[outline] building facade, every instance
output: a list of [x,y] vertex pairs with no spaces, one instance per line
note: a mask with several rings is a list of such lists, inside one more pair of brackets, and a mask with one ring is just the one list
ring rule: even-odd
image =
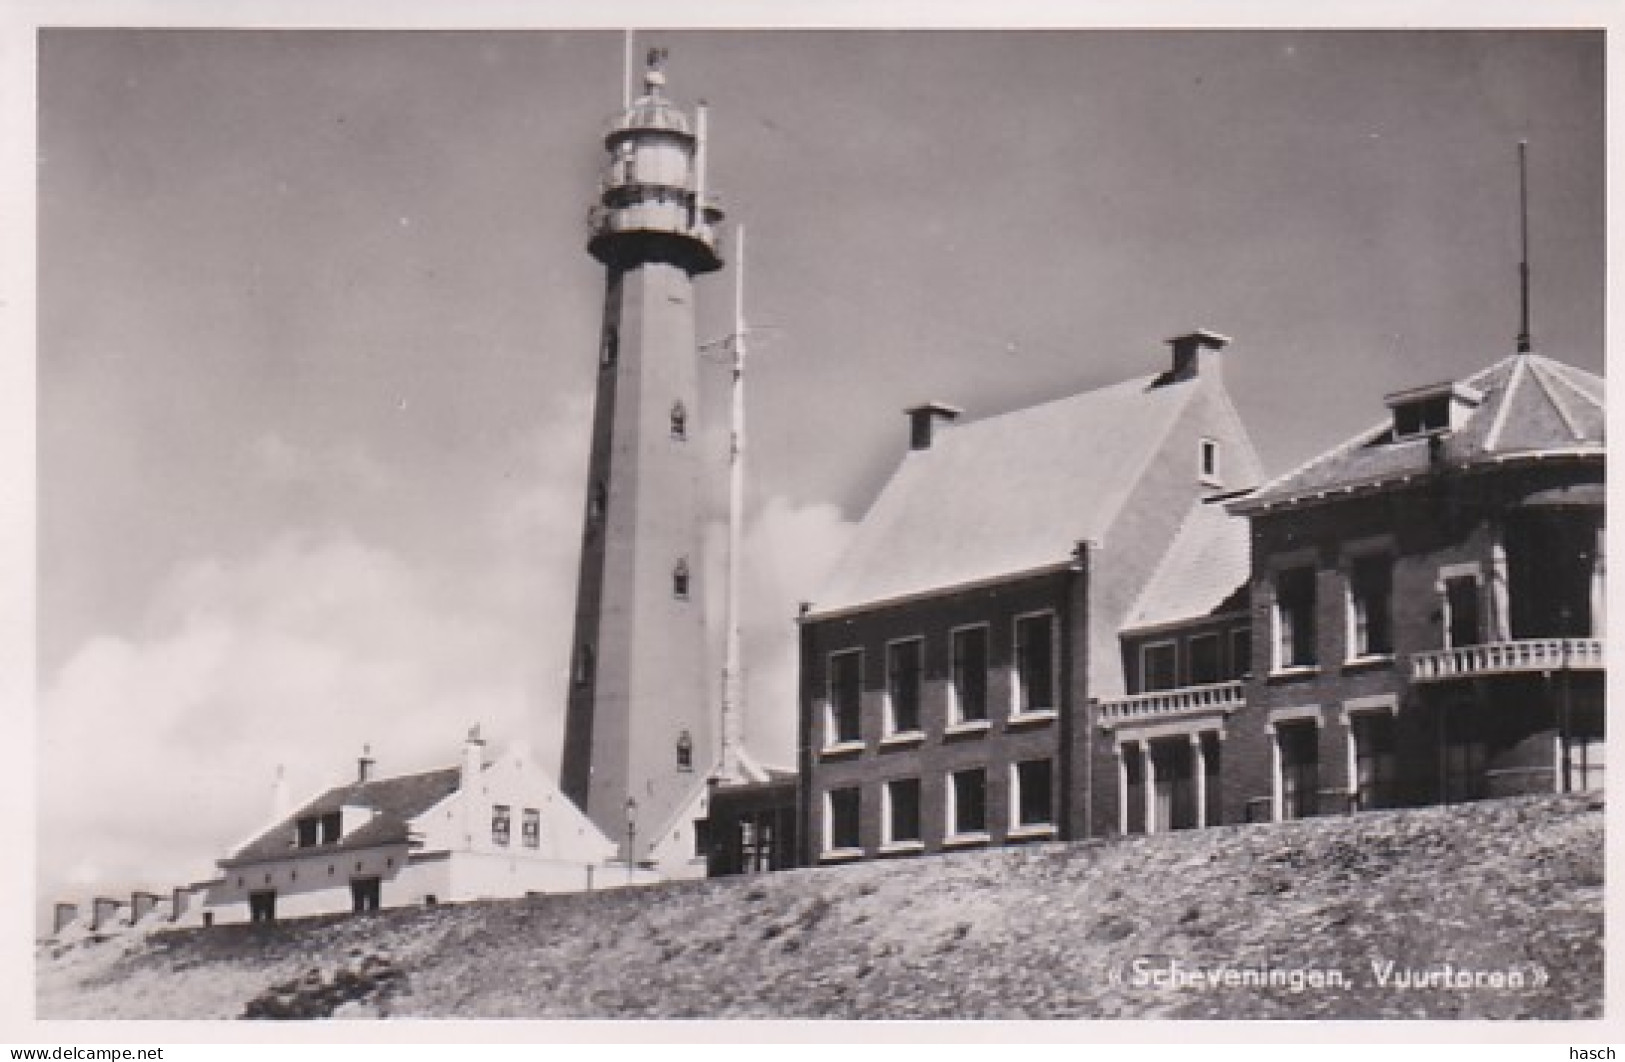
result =
[[568,892],[626,884],[630,872],[612,867],[617,850],[522,749],[511,749],[487,764],[483,741],[471,733],[458,766],[386,778],[374,778],[372,760],[363,757],[354,781],[328,789],[279,820],[219,861],[220,876],[208,886],[203,913],[216,924],[491,898],[518,897],[530,892]]
[[[1601,378],[1524,351],[1469,377],[1389,395],[1384,421],[1227,506],[1251,531],[1226,547],[1232,569],[1245,548],[1249,575],[1231,600],[1247,609],[1251,665],[1213,684],[1211,665],[1183,670],[1139,631],[1125,631],[1125,645],[1152,677],[1147,692],[1101,703],[1096,726],[1116,739],[1116,830],[1134,832],[1220,823],[1279,820],[1376,808],[1601,787],[1604,724],[1604,392]],[[1170,614],[1163,636],[1189,652],[1209,621],[1201,592]]]
[[910,450],[862,522],[828,584],[801,616],[800,824],[803,861],[814,864],[1089,834],[1095,816],[1089,701],[1125,692],[1118,632],[1193,503],[1261,479],[1255,453],[1223,386],[1220,359],[1226,338],[1200,331],[1172,339],[1172,365],[1153,375],[966,425],[954,425],[959,411],[933,402],[910,410]]

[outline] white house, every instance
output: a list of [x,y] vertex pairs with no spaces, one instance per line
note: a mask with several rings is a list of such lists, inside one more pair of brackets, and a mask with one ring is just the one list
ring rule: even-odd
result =
[[327,790],[286,815],[219,862],[220,877],[209,886],[205,910],[216,924],[434,903],[521,896],[531,892],[569,892],[655,880],[644,872],[629,874],[623,863],[613,865],[618,845],[604,837],[522,747],[514,747],[487,764],[477,727],[465,742],[461,765],[389,778],[372,778],[373,761],[363,756],[356,780]]

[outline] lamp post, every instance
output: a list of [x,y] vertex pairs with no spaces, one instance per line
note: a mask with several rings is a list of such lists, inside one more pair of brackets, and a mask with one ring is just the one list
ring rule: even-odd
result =
[[629,884],[633,881],[635,866],[635,843],[637,804],[635,798],[628,797],[625,804],[627,843],[627,880]]

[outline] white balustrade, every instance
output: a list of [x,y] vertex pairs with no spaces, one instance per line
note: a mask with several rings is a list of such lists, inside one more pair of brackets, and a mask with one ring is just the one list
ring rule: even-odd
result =
[[1238,680],[1227,682],[1149,692],[1100,703],[1097,708],[1100,725],[1108,727],[1133,720],[1180,715],[1193,712],[1230,711],[1240,708],[1244,702],[1242,683]]
[[1414,682],[1430,682],[1482,676],[1570,670],[1601,670],[1604,666],[1603,640],[1596,638],[1549,638],[1521,640],[1455,647],[1414,654],[1412,658],[1412,677]]

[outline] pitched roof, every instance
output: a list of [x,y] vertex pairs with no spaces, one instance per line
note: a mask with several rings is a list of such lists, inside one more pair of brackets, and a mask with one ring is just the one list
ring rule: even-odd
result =
[[376,812],[369,821],[334,843],[298,849],[309,854],[349,851],[408,841],[409,822],[459,789],[461,768],[451,767],[402,776],[348,784],[330,789],[220,862],[221,867],[232,867],[286,857],[293,849],[299,819],[336,812],[347,806],[367,807]]
[[1230,612],[1245,607],[1250,571],[1250,534],[1247,519],[1230,514],[1222,504],[1200,500],[1194,504],[1129,614],[1125,630],[1143,629]]
[[1564,452],[1602,452],[1605,431],[1604,382],[1598,375],[1534,354],[1513,354],[1460,381],[1482,394],[1482,400],[1458,427],[1440,436],[1438,457],[1431,457],[1428,437],[1396,439],[1390,418],[1268,483],[1249,496],[1232,503],[1232,509],[1241,513],[1316,498],[1322,495],[1406,479],[1427,471],[1435,459],[1457,469],[1480,466],[1512,458]]
[[1158,386],[1159,376],[1148,376],[939,431],[928,449],[909,452],[870,509],[813,606],[816,615],[1068,562],[1079,539],[1103,540],[1148,462],[1201,385],[1196,381]]

